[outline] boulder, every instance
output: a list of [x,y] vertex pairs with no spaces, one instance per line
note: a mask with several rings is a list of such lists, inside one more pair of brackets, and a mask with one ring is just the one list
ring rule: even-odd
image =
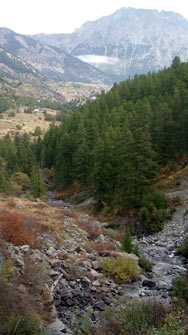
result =
[[66,332],[66,328],[64,324],[61,320],[57,319],[47,327],[47,335],[61,335]]
[[145,279],[142,283],[143,286],[147,286],[148,287],[153,288],[157,285],[156,284],[155,282],[151,280]]

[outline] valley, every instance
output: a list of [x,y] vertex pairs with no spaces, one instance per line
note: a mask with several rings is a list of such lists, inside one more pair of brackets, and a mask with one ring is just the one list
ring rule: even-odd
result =
[[71,34],[41,34],[30,36],[16,33],[8,28],[0,28],[0,335],[6,335],[105,335],[186,335],[188,331],[188,83],[187,43],[188,21],[179,14],[172,12],[126,8],[121,8],[113,14],[94,21],[87,22]]

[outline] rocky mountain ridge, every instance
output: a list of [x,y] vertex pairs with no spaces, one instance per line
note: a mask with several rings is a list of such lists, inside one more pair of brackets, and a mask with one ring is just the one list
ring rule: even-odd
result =
[[181,15],[177,13],[163,11],[127,8],[122,8],[111,15],[103,17],[93,22],[87,22],[84,24],[72,34],[40,34],[33,36],[36,39],[59,48],[96,67],[112,76],[117,80],[123,80],[135,74],[147,73],[149,71],[156,71],[170,65],[175,56],[180,56],[183,61],[186,61],[188,57],[188,21]]
[[[16,33],[6,28],[0,28],[0,46],[6,51],[6,59],[2,57],[0,58],[1,66],[4,66],[4,73],[12,71],[10,65],[10,70],[5,68],[5,64],[8,66],[7,56],[13,60],[11,64],[15,72],[20,71],[20,66],[18,67],[22,60],[22,72],[31,70],[48,78],[56,80],[73,81],[90,82],[101,83],[105,82],[110,83],[112,82],[110,78],[99,70],[70,55],[56,47],[53,47],[35,40],[33,38]],[[14,64],[12,63],[14,58]]]

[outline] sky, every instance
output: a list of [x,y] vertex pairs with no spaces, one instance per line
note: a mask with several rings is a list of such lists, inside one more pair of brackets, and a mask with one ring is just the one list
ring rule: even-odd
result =
[[154,9],[178,12],[188,19],[188,0],[1,0],[0,17],[0,27],[5,27],[11,29],[16,32],[22,34],[53,33],[70,33],[87,21],[93,21],[103,16],[109,15],[113,13],[117,10],[123,7],[128,7],[150,9]]

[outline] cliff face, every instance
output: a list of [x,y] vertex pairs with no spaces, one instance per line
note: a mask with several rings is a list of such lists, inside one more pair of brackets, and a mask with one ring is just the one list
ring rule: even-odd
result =
[[68,52],[75,56],[79,59],[95,66],[101,70],[120,79],[124,79],[137,73],[145,73],[149,71],[155,71],[170,65],[175,56],[180,56],[183,61],[186,61],[188,57],[188,22],[182,15],[172,12],[127,8],[123,8],[109,16],[104,17],[92,22],[87,22],[80,28],[71,34],[36,35],[35,38]]

